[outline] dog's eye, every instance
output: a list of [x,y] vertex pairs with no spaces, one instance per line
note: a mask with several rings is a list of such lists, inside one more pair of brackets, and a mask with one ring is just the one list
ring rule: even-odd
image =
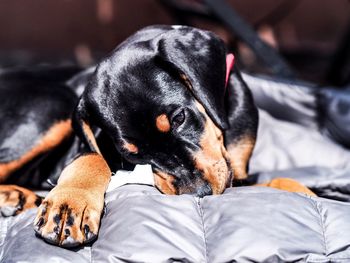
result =
[[171,120],[171,125],[172,129],[177,129],[185,120],[185,112],[183,108],[182,110],[174,115]]

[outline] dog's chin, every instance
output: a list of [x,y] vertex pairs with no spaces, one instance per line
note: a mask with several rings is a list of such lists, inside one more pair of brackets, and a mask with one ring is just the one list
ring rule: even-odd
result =
[[219,195],[223,193],[226,189],[226,188],[230,188],[232,185],[232,172],[230,171],[228,171],[226,177],[226,178],[222,184],[221,182],[219,188],[218,186],[214,188],[214,186],[211,187],[214,189],[212,193],[214,195]]
[[203,197],[207,195],[212,195],[213,193],[211,186],[207,183],[206,182],[200,186],[194,188],[193,186],[184,186],[179,188],[178,190],[178,194],[180,195],[185,194],[192,195],[198,197]]
[[[179,195],[184,194],[188,194],[193,195],[199,197],[203,197],[207,195],[218,195],[222,194],[225,190],[227,188],[231,187],[232,185],[232,179],[233,175],[231,171],[228,171],[225,177],[224,175],[224,179],[219,179],[223,177],[221,176],[216,177],[218,182],[213,184],[208,183],[210,182],[204,181],[202,184],[198,185],[197,183],[195,187],[192,185],[180,187],[177,191]],[[214,177],[213,175],[212,178]]]
[[231,186],[232,176],[232,171],[229,164],[225,158],[221,158],[221,159],[210,164],[203,169],[203,175],[206,181],[210,183],[212,190],[212,194],[216,195],[220,195],[224,192],[226,188]]
[[[158,171],[154,173],[155,185],[158,190],[164,194],[171,195],[178,195],[187,194],[196,196],[201,197],[208,195],[219,195],[223,193],[225,189],[232,186],[232,181],[233,175],[232,171],[229,166],[222,165],[220,169],[209,169],[206,171],[208,172],[205,178],[203,173],[203,178],[197,177],[197,180],[190,182],[182,183],[177,180],[175,176],[171,174]],[[215,166],[210,166],[212,168]],[[211,170],[212,173],[209,172]],[[211,180],[207,180],[207,178]]]

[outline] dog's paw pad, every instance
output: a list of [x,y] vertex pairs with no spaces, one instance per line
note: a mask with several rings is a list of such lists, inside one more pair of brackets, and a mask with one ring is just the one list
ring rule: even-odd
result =
[[[34,224],[34,229],[37,235],[41,237],[49,243],[65,247],[73,247],[88,243],[96,239],[99,225],[102,208],[92,206],[94,202],[85,199],[83,195],[77,194],[76,200],[66,193],[56,192],[56,193],[48,197],[39,208]],[[68,196],[71,198],[66,198]]]

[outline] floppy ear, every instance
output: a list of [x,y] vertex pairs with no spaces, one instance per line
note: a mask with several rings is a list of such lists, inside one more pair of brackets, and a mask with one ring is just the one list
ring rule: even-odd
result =
[[225,131],[225,144],[229,157],[232,169],[234,170],[234,179],[243,179],[247,178],[248,167],[249,161],[253,151],[256,139],[258,126],[258,111],[254,103],[253,97],[249,89],[236,66],[234,70],[230,76],[227,88],[226,101],[228,107],[227,111],[230,128]]
[[226,53],[225,46],[222,40],[211,32],[185,27],[181,27],[169,31],[161,36],[158,43],[158,57],[172,66],[184,78],[186,82],[190,82],[191,90],[196,99],[202,104],[211,118],[218,127],[224,130],[228,127],[226,114],[224,104],[225,86],[226,62]]

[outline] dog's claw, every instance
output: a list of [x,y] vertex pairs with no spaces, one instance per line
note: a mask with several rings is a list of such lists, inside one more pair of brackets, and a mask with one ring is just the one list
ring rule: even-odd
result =
[[44,223],[44,220],[41,216],[35,225],[35,226],[38,230]]
[[88,235],[90,231],[90,229],[88,225],[84,225],[84,231],[85,237],[88,237]]
[[70,236],[70,230],[66,228],[64,231],[65,231],[65,239]]
[[[34,222],[34,230],[38,236],[39,236],[49,243],[65,247],[74,247],[93,241],[97,236],[98,228],[103,205],[98,204],[95,206],[89,191],[78,189],[69,189],[66,188],[50,192],[37,212],[37,216]],[[76,200],[71,196],[77,196]],[[76,193],[80,191],[82,193]]]

